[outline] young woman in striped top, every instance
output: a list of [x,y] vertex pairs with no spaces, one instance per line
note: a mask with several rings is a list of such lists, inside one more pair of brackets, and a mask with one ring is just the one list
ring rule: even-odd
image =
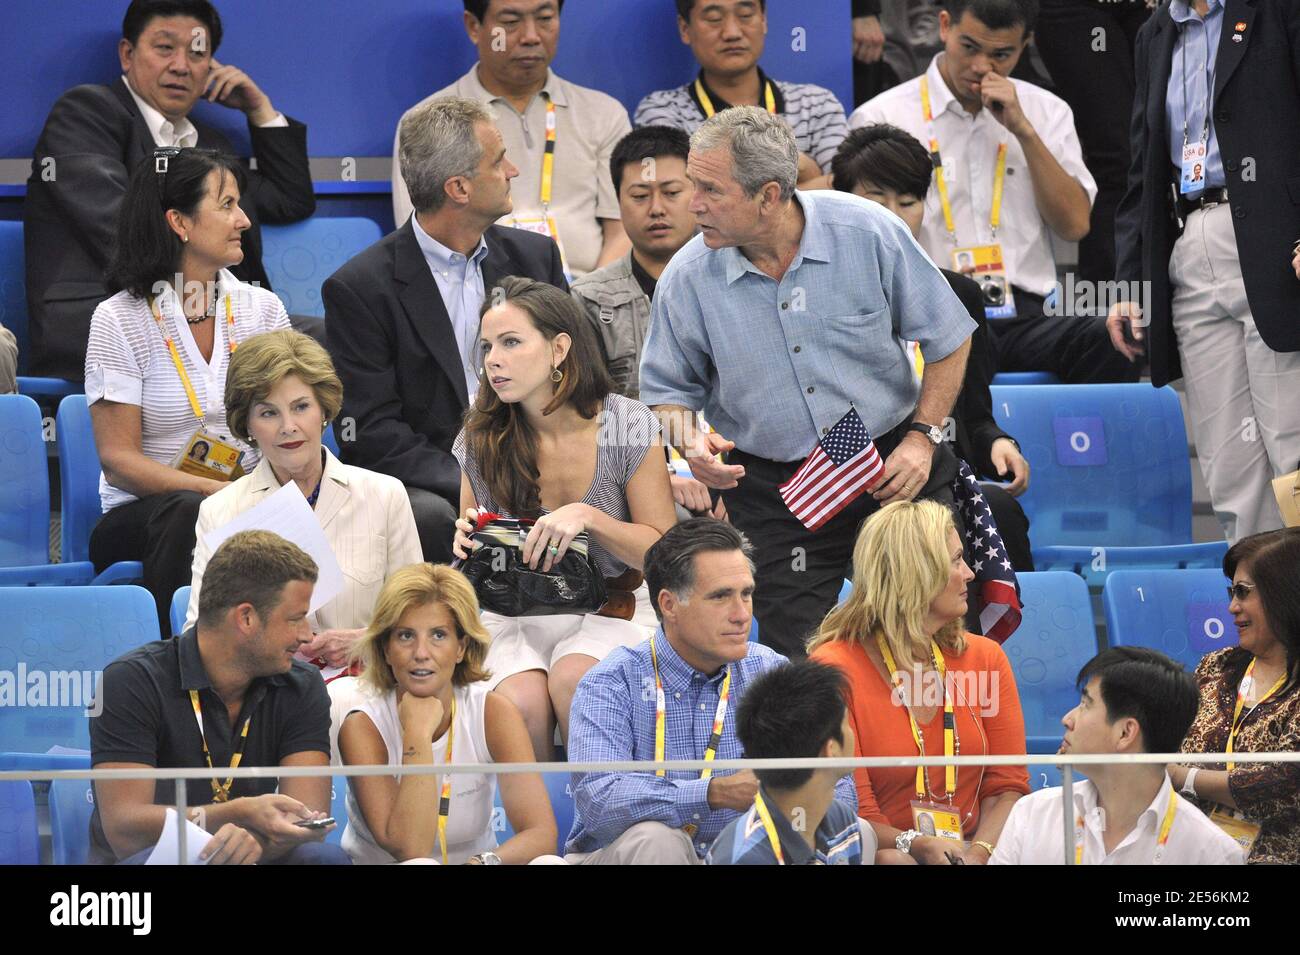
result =
[[462,467],[461,514],[453,548],[458,557],[468,556],[474,522],[479,510],[536,521],[523,546],[521,558],[544,571],[561,558],[579,532],[589,534],[591,556],[599,572],[636,594],[632,620],[590,613],[510,618],[486,611],[482,617],[493,639],[487,663],[494,685],[521,710],[539,759],[550,758],[555,721],[567,738],[569,707],[579,679],[614,647],[639,643],[653,632],[655,618],[640,575],[646,551],[676,520],[657,419],[642,403],[614,394],[591,327],[569,295],[544,283],[510,277],[489,295],[481,316],[482,382],[453,450]]

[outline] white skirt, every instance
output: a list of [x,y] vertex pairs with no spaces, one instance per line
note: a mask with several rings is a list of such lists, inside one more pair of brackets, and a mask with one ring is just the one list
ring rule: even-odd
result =
[[652,637],[658,625],[644,581],[635,592],[636,608],[631,621],[590,614],[569,614],[538,616],[508,617],[487,611],[482,611],[481,618],[492,639],[485,665],[491,672],[489,687],[493,689],[506,678],[530,670],[549,671],[560,658],[574,654],[582,654],[601,660],[617,646],[634,646]]

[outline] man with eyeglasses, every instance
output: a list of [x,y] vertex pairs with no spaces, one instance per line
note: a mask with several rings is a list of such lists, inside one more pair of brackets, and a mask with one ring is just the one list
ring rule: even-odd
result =
[[[520,172],[513,188],[515,208],[497,222],[550,237],[559,245],[568,277],[579,276],[609,264],[628,252],[631,246],[621,224],[619,203],[608,172],[613,146],[631,129],[624,106],[603,92],[578,86],[557,76],[549,67],[558,47],[563,0],[464,0],[464,23],[469,39],[478,48],[479,61],[460,79],[417,104],[448,96],[478,101],[490,107],[510,158]],[[400,126],[394,142],[392,185],[395,226],[401,228],[414,210],[399,165],[401,138]]]
[[673,126],[692,134],[707,118],[732,106],[755,105],[783,118],[792,129],[800,152],[799,187],[822,187],[822,175],[829,172],[831,159],[847,133],[843,108],[832,92],[816,85],[773,80],[758,66],[767,32],[766,0],[676,0],[680,40],[689,46],[701,69],[697,77],[684,86],[652,92],[643,98],[635,111],[634,126]]
[[[27,188],[24,222],[32,374],[82,381],[90,320],[96,305],[109,295],[102,277],[116,242],[118,212],[132,171],[159,147],[202,147],[235,154],[231,144],[217,129],[189,118],[200,97],[246,114],[256,170],[250,170],[241,205],[252,225],[242,235],[244,259],[231,270],[239,280],[271,288],[263,263],[259,222],[290,223],[309,217],[316,209],[304,125],[278,112],[265,92],[241,69],[214,59],[224,33],[220,16],[208,0],[133,0],[125,13],[118,50],[122,74],[120,83],[76,86],[56,101],[38,141]],[[321,338],[324,332],[319,318],[290,316],[296,328]]]

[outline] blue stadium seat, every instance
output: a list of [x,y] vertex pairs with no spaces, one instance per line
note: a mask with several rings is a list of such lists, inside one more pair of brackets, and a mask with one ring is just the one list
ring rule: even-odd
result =
[[341,845],[341,837],[349,819],[349,814],[347,808],[347,799],[348,777],[334,776],[331,780],[331,814],[337,822],[334,830],[326,836],[325,842],[335,845]]
[[[572,776],[567,773],[547,773],[543,776],[557,827],[557,854],[563,856],[565,846],[573,826],[575,810],[571,784]],[[497,833],[498,843],[503,844],[515,835],[501,801],[499,779],[493,814],[493,829]]]
[[94,575],[92,566],[85,562],[49,564],[49,521],[50,507],[46,452],[43,436],[41,411],[33,399],[23,395],[0,395],[0,586],[22,586],[90,583]]
[[263,262],[272,287],[291,314],[324,316],[321,288],[326,279],[353,256],[382,238],[382,231],[375,222],[367,218],[316,216],[292,225],[267,225],[263,227]]
[[137,646],[159,638],[156,609],[149,592],[137,586],[95,587],[15,587],[0,590],[0,605],[5,615],[5,626],[0,628],[0,670],[18,674],[19,705],[7,710],[0,722],[0,751],[42,752],[56,746],[89,749],[87,707],[97,688],[99,675],[114,658]]
[[11,771],[74,770],[91,768],[89,753],[48,753],[0,752],[0,770]]
[[1099,651],[1090,597],[1084,580],[1071,572],[1049,571],[1018,574],[1023,606],[1022,623],[1003,646],[1013,668],[1024,716],[1026,732],[1029,736],[1054,736],[1060,741],[1060,718],[1077,704],[1079,696],[1075,682],[1078,671]]
[[323,429],[322,436],[322,444],[327,447],[336,458],[340,457],[340,450],[334,430],[333,424]]
[[1144,646],[1159,650],[1193,671],[1206,652],[1238,644],[1238,632],[1228,608],[1227,580],[1219,569],[1116,571],[1106,580],[1102,596],[1109,641],[1112,646]]
[[27,369],[30,352],[29,323],[25,284],[25,259],[22,222],[18,221],[0,221],[0,323],[14,334],[18,347],[19,392],[27,395],[58,396],[79,392],[82,388],[81,384],[60,379],[26,377],[21,374]]
[[57,779],[50,783],[49,806],[53,862],[57,865],[86,865],[89,849],[89,825],[94,806],[93,787],[89,780]]
[[[1028,767],[1031,792],[1061,785],[1061,767],[1055,765],[1039,764]],[[1057,753],[1062,739],[1063,730],[1055,735],[1043,736],[1028,736],[1027,741],[1027,753],[1033,755],[1048,755]]]
[[995,385],[1024,385],[1047,384],[1061,384],[1059,377],[1050,372],[1040,371],[1032,372],[1004,372],[995,374],[991,383]]
[[177,589],[173,596],[170,608],[170,622],[173,636],[181,635],[184,625],[191,593],[191,586],[187,585]]
[[28,781],[2,780],[0,784],[0,865],[39,865],[39,840],[35,802],[32,784]]
[[[61,486],[61,553],[64,561],[89,561],[89,542],[92,530],[102,515],[99,490],[100,463],[85,395],[68,395],[60,402],[56,417],[56,435],[60,450],[59,463]],[[120,562],[111,566],[96,578],[95,582],[103,584],[142,579],[142,565],[138,562]]]
[[1218,567],[1227,543],[1192,544],[1191,470],[1182,411],[1175,391],[1140,383],[1095,385],[1028,385],[992,388],[995,419],[1018,440],[1032,468],[1030,487],[1020,500],[1031,521],[1035,567],[1040,570],[1072,570],[1099,588],[1109,571],[1135,567]]

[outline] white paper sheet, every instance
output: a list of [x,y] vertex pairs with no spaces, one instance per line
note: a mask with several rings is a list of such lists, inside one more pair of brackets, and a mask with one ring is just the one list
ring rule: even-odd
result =
[[290,481],[255,507],[239,515],[228,523],[209,532],[204,539],[212,554],[226,540],[238,532],[249,530],[264,530],[273,532],[295,544],[311,556],[318,566],[318,578],[314,588],[309,610],[313,613],[328,603],[342,591],[343,575],[336,558],[311,508],[295,483]]
[[[166,818],[160,839],[144,865],[179,865],[179,841],[177,821],[178,816],[174,808],[167,808]],[[188,865],[207,865],[206,860],[199,859],[199,853],[213,837],[194,823],[186,819],[186,857]]]

